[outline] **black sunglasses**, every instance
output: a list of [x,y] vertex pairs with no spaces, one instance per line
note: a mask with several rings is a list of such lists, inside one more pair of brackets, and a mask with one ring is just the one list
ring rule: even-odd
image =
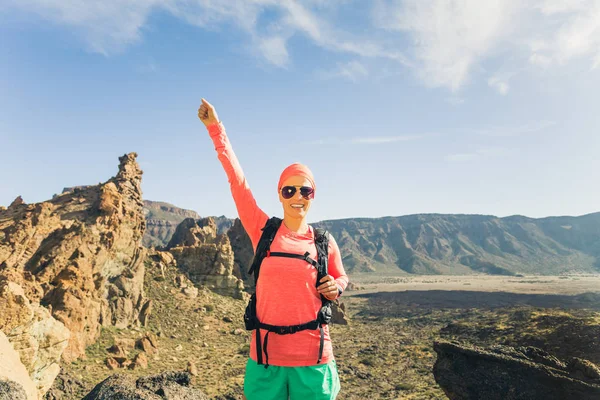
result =
[[284,186],[281,190],[282,197],[285,199],[289,199],[293,197],[298,189],[295,188],[299,188],[300,193],[304,199],[309,200],[314,198],[314,190],[312,187],[304,186]]

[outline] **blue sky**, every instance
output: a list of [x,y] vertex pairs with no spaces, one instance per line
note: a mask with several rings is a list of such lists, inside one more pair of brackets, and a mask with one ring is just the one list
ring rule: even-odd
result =
[[339,0],[230,0],[84,0],[3,0],[0,4],[0,205],[7,206],[19,194],[29,203],[46,200],[66,186],[102,183],[117,173],[118,156],[135,151],[143,171],[143,198],[169,202],[202,214],[236,216],[226,178],[196,112],[202,96],[215,105],[260,206],[270,215],[281,214],[275,188],[280,173],[289,163],[303,162],[312,168],[317,182],[317,195],[309,216],[311,220],[431,213],[454,213],[531,216],[576,215],[600,211],[600,136],[600,0],[462,0],[361,1]]

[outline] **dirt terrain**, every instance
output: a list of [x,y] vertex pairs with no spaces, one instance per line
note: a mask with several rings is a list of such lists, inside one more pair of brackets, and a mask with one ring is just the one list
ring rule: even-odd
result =
[[[579,356],[600,364],[600,276],[520,277],[458,276],[403,276],[374,281],[360,276],[352,280],[365,289],[346,292],[343,297],[351,320],[349,326],[335,325],[330,328],[342,386],[339,399],[446,399],[445,395],[435,382],[432,372],[435,356],[433,341],[442,338],[478,344],[535,345],[560,357]],[[118,339],[128,338],[137,339],[144,335],[145,329],[105,329],[97,344],[88,348],[87,358],[66,366],[66,373],[83,383],[78,393],[85,393],[107,376],[118,371],[140,376],[167,370],[185,370],[191,361],[199,373],[193,383],[214,399],[241,399],[244,369],[249,347],[249,333],[243,329],[242,317],[244,302],[201,290],[197,298],[186,298],[174,284],[178,271],[169,268],[160,280],[155,266],[147,265],[146,289],[149,297],[155,300],[155,308],[147,330],[157,335],[159,352],[148,359],[148,368],[108,370],[105,361],[110,355],[107,350]],[[136,349],[130,353],[130,359],[140,350]]]

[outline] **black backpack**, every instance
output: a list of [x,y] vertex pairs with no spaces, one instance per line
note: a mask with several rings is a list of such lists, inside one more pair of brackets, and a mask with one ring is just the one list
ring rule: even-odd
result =
[[[269,367],[267,349],[268,337],[271,332],[282,335],[290,334],[309,329],[320,329],[320,346],[317,364],[321,364],[324,344],[324,332],[323,325],[330,323],[332,315],[331,306],[332,302],[321,295],[322,305],[315,320],[300,325],[288,326],[276,326],[263,323],[259,321],[256,315],[256,293],[253,293],[247,306],[244,317],[245,326],[247,330],[256,330],[256,345],[258,364],[263,364],[262,355],[262,347],[266,356],[265,368]],[[248,274],[254,273],[255,285],[258,280],[261,263],[265,257],[282,257],[303,259],[315,267],[318,271],[317,276],[316,286],[320,285],[319,281],[328,274],[328,236],[327,231],[321,228],[315,228],[315,243],[317,250],[318,262],[309,257],[308,251],[303,255],[270,251],[270,246],[282,222],[281,218],[271,217],[262,229],[262,234],[257,246],[254,258]],[[263,344],[261,340],[260,329],[267,330]]]

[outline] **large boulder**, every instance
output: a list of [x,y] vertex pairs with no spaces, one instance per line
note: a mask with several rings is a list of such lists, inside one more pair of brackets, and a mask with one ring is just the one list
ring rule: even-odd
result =
[[84,400],[112,400],[116,399],[123,400],[207,400],[209,399],[201,390],[190,387],[191,379],[190,374],[185,372],[166,372],[159,375],[147,377],[143,377],[136,380],[130,376],[116,374],[106,379],[102,382],[95,386],[93,390],[82,399]]
[[240,299],[244,297],[244,286],[243,281],[234,275],[234,256],[227,234],[218,234],[218,229],[213,217],[196,220],[190,218],[185,220],[179,225],[168,246],[169,250],[174,257],[178,268],[185,273],[192,282],[198,285],[203,285],[220,294]]
[[31,379],[27,370],[21,362],[19,355],[14,349],[6,336],[0,330],[0,400],[38,400],[38,393],[35,384]]
[[564,362],[538,348],[532,347],[520,347],[496,346],[489,349],[482,349],[467,345],[449,342],[437,342],[433,345],[438,357],[432,370],[436,381],[451,400],[483,399],[490,400],[562,400],[567,399],[590,400],[600,398],[600,370],[589,361],[575,358]]

